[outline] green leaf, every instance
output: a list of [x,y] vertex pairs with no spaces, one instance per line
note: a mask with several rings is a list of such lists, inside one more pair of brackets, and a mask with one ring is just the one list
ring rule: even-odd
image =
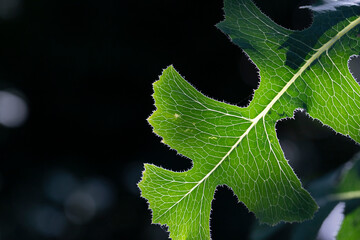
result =
[[319,210],[311,221],[306,221],[300,224],[280,224],[275,228],[264,225],[254,225],[250,239],[266,239],[271,237],[277,232],[283,230],[290,234],[286,239],[296,240],[311,239],[315,239],[320,228],[325,219],[339,202],[342,201],[346,203],[346,212],[351,211],[360,206],[360,153],[357,153],[352,159],[335,170],[322,177],[317,179],[309,184],[308,189],[320,207]]
[[360,207],[357,208],[357,209],[346,215],[339,232],[337,236],[337,240],[359,240],[360,238]]
[[153,213],[152,222],[169,226],[171,239],[210,239],[209,221],[213,196],[218,185],[226,185],[233,190],[239,201],[243,202],[261,221],[270,224],[276,224],[281,221],[294,222],[312,218],[317,206],[313,199],[301,184],[285,158],[276,135],[275,122],[293,116],[295,109],[303,109],[312,117],[317,119],[337,132],[348,136],[360,143],[360,87],[353,78],[348,69],[347,62],[350,56],[360,52],[359,37],[360,11],[359,7],[338,8],[337,11],[316,13],[312,27],[302,31],[292,31],[279,26],[266,16],[249,0],[225,0],[225,20],[217,25],[224,33],[228,34],[232,41],[244,50],[258,68],[261,79],[259,87],[255,92],[253,99],[247,107],[240,107],[213,100],[200,93],[179,75],[172,66],[165,69],[159,81],[154,83],[154,98],[157,109],[148,120],[153,127],[154,132],[163,138],[163,142],[182,155],[193,160],[193,166],[190,170],[182,172],[174,172],[147,163],[139,186],[143,197],[147,199]]

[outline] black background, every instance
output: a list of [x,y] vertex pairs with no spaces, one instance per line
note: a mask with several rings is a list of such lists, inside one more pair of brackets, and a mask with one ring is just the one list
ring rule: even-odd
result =
[[[27,101],[29,113],[26,123],[16,128],[0,127],[0,239],[167,239],[167,232],[158,226],[151,225],[151,213],[135,184],[140,180],[144,162],[183,172],[191,166],[191,162],[171,151],[154,135],[146,119],[154,109],[152,97],[152,84],[170,63],[190,82],[209,97],[246,107],[258,83],[257,71],[240,49],[233,44],[214,25],[223,19],[222,0],[202,1],[159,0],[151,1],[85,0],[39,1],[22,0],[14,11],[5,12],[0,18],[0,90],[16,92]],[[296,113],[296,118],[278,123],[276,127],[281,144],[290,163],[304,184],[349,160],[354,153],[360,149],[353,141],[335,133],[301,113]],[[238,203],[230,190],[220,187],[215,195],[211,223],[212,239],[247,239],[251,226],[256,220],[243,205]],[[305,5],[310,1],[258,1],[258,6],[279,24],[288,28],[300,30],[312,24],[309,10],[300,10],[298,6]],[[103,208],[96,205],[89,216],[87,202],[93,196],[87,191],[89,185],[98,187],[95,195],[105,190],[108,202]],[[0,8],[6,9],[8,0],[1,0]],[[64,193],[60,199],[53,199],[59,191]],[[78,199],[71,206],[69,211],[69,199]],[[77,198],[79,192],[87,197]]]

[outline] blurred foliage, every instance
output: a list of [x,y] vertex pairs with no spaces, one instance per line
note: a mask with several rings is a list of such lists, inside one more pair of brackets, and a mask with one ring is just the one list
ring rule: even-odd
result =
[[348,214],[347,214],[343,222],[340,230],[337,236],[337,240],[356,240],[360,239],[360,207],[359,207]]

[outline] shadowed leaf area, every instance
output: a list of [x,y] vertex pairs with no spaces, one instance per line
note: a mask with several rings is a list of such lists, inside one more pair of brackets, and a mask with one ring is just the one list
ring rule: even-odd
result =
[[[288,235],[286,239],[296,240],[311,239],[316,239],[321,226],[330,213],[339,202],[345,203],[345,214],[346,216],[341,228],[346,228],[350,230],[350,225],[345,223],[349,217],[347,215],[352,213],[360,204],[360,153],[358,153],[348,162],[331,172],[322,177],[315,180],[309,184],[308,189],[320,207],[320,208],[312,220],[297,224],[280,224],[275,228],[265,225],[260,225],[258,224],[253,227],[250,239],[276,239],[276,235],[286,231]],[[357,232],[359,228],[355,225],[353,230],[349,231],[348,230],[349,236]],[[339,236],[345,234],[344,230],[340,230]],[[344,223],[348,227],[343,227]]]

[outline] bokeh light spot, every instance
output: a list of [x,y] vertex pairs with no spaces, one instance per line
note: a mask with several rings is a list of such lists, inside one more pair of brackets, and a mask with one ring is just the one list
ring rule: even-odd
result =
[[6,91],[0,91],[0,124],[1,124],[7,127],[18,127],[22,125],[25,121],[27,117],[28,113],[28,108],[26,103],[24,99],[23,99],[19,96],[13,93]]
[[4,19],[10,19],[16,17],[20,12],[22,1],[20,0],[1,0],[0,3],[0,17]]
[[68,197],[65,203],[65,214],[69,221],[75,224],[83,224],[89,222],[94,216],[96,212],[96,207],[95,202],[92,196],[88,193],[84,191],[76,191]]
[[102,179],[92,179],[85,184],[84,189],[92,198],[95,202],[96,210],[104,210],[108,208],[113,204],[115,196],[114,195],[114,189],[111,184],[107,181]]
[[52,207],[48,206],[42,206],[38,208],[36,208],[33,212],[32,220],[33,219],[32,223],[34,227],[35,230],[41,234],[47,237],[56,237],[60,236],[63,232],[66,226],[66,221],[65,217],[62,212]]
[[45,186],[44,186],[46,194],[50,199],[59,203],[62,204],[66,199],[78,186],[79,185],[75,177],[70,173],[66,171],[62,170],[55,170],[50,174],[45,182]]

